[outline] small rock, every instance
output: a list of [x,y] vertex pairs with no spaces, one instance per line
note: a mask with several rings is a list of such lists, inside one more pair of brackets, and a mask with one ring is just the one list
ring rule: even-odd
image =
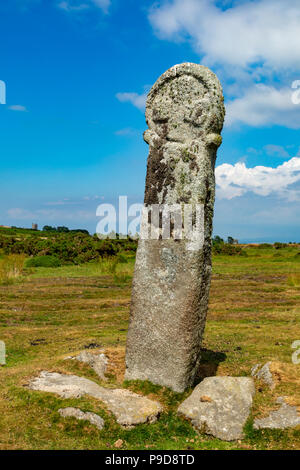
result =
[[274,429],[283,429],[295,427],[300,425],[300,417],[297,411],[297,407],[288,405],[285,401],[283,397],[279,397],[276,402],[281,405],[280,409],[276,411],[271,412],[268,417],[261,419],[255,419],[254,424],[254,429],[263,429],[267,428]]
[[95,342],[94,342],[84,345],[84,348],[87,349],[96,349],[100,347],[101,347],[101,345]]
[[114,447],[117,448],[121,448],[123,444],[123,440],[119,439],[114,443]]
[[271,390],[275,388],[275,382],[273,378],[273,375],[270,369],[271,363],[272,362],[268,362],[262,366],[260,365],[262,364],[256,364],[251,370],[251,375],[256,378],[260,380],[265,384],[270,387]]
[[36,346],[44,344],[44,345],[48,344],[44,338],[40,338],[36,339],[30,342],[31,347],[32,346]]
[[87,351],[82,351],[79,355],[74,357],[73,359],[88,364],[91,368],[95,369],[94,370],[101,380],[107,380],[105,376],[106,368],[107,370],[108,358],[102,353],[98,354],[94,354]]
[[[255,390],[253,379],[244,377],[210,377],[204,379],[194,390],[190,396],[179,406],[178,413],[191,420],[193,426],[201,431],[214,436],[220,439],[228,441],[239,439],[243,436],[243,427],[249,415]],[[201,401],[202,397],[208,397],[211,401]]]
[[79,409],[70,407],[66,408],[57,410],[62,417],[73,417],[79,420],[86,420],[97,427],[100,430],[102,430],[105,424],[103,419],[99,416],[94,413],[90,412],[84,412]]
[[162,411],[162,406],[157,402],[127,390],[123,389],[115,389],[105,388],[86,378],[70,375],[42,371],[39,376],[31,380],[29,384],[29,389],[55,393],[64,398],[69,398],[73,397],[77,398],[88,395],[100,400],[106,404],[108,410],[112,412],[116,417],[118,423],[123,426],[128,428],[135,425],[148,422],[153,423]]

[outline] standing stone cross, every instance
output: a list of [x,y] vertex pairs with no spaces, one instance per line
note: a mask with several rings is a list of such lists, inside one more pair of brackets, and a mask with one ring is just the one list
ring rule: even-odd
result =
[[[221,134],[225,112],[221,85],[213,72],[203,66],[191,63],[184,63],[172,67],[159,78],[149,93],[146,106],[146,120],[149,128],[143,136],[149,147],[149,152],[144,203],[146,212],[142,222],[144,232],[151,233],[151,215],[154,211],[153,207],[177,206],[184,211],[185,205],[191,207],[192,220],[202,220],[191,238],[175,236],[174,225],[176,217],[171,218],[170,238],[162,236],[161,220],[156,221],[158,238],[141,237],[138,246],[133,284],[130,320],[126,353],[126,380],[147,380],[180,392],[193,385],[200,361],[201,345],[207,313],[211,273],[211,243],[215,188],[214,172],[217,149],[222,141]],[[199,207],[203,208],[202,219],[197,216]]]

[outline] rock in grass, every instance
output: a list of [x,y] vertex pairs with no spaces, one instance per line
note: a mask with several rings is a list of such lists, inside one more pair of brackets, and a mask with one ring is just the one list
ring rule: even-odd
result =
[[94,413],[90,412],[84,412],[77,408],[69,407],[67,408],[59,409],[58,411],[61,416],[65,418],[68,417],[73,417],[79,420],[86,420],[97,427],[100,430],[102,430],[104,426],[104,421],[101,417]]
[[288,405],[282,396],[277,399],[277,403],[282,405],[279,410],[271,412],[268,417],[261,419],[255,419],[254,424],[254,429],[267,429],[265,428],[274,429],[283,429],[295,427],[300,425],[300,417],[297,411],[297,407]]
[[105,376],[105,373],[107,368],[108,360],[107,356],[103,353],[98,354],[94,354],[90,352],[86,351],[82,351],[80,354],[72,358],[72,359],[88,364],[91,368],[95,369],[94,370],[101,380],[107,380]]
[[260,380],[270,388],[271,390],[275,388],[275,382],[273,378],[273,375],[270,368],[272,362],[268,362],[262,366],[261,364],[257,364],[252,368],[251,373],[252,376]]
[[31,380],[28,387],[33,390],[55,393],[64,398],[79,398],[85,395],[91,396],[102,401],[115,416],[118,423],[125,427],[130,427],[139,424],[148,422],[153,423],[162,411],[162,406],[157,402],[124,389],[115,389],[105,388],[88,379],[73,375],[68,375],[43,371],[38,377]]
[[190,396],[179,406],[178,411],[179,414],[191,420],[194,427],[201,431],[223,440],[230,441],[242,438],[243,434],[243,428],[249,415],[255,390],[253,379],[244,377],[210,377],[204,379],[194,390]]

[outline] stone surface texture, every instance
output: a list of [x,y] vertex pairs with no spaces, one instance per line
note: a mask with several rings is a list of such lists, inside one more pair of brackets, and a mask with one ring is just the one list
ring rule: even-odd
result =
[[64,398],[78,398],[85,395],[91,396],[104,402],[107,407],[115,416],[118,423],[125,427],[130,427],[138,424],[155,421],[162,410],[162,406],[157,402],[124,389],[115,389],[105,388],[88,379],[78,376],[42,371],[38,377],[31,380],[29,384],[29,389],[55,393]]
[[191,421],[194,427],[200,431],[214,436],[220,439],[228,441],[236,440],[243,437],[243,428],[249,415],[255,390],[253,379],[245,377],[210,377],[204,379],[194,390],[190,396],[179,406],[178,413]]
[[94,413],[90,412],[84,412],[77,408],[69,407],[67,408],[59,409],[58,411],[61,416],[66,418],[67,417],[73,417],[79,420],[86,420],[97,427],[100,430],[102,430],[104,426],[104,421],[101,417]]
[[261,364],[257,364],[252,368],[251,373],[252,376],[260,380],[265,384],[271,388],[269,389],[274,389],[276,385],[276,384],[273,378],[273,375],[270,369],[271,363],[272,362],[268,362],[262,366]]
[[[149,93],[146,106],[146,120],[149,128],[143,136],[149,147],[144,204],[146,208],[156,205],[191,204],[193,221],[197,217],[196,206],[201,205],[204,210],[203,224],[194,239],[176,239],[176,234],[171,231],[171,238],[165,240],[158,226],[159,239],[140,239],[137,252],[132,294],[131,311],[126,353],[126,380],[149,380],[154,383],[169,387],[175,391],[180,392],[193,385],[200,360],[201,342],[206,320],[211,274],[211,242],[215,189],[215,179],[214,172],[217,149],[222,140],[220,135],[225,114],[221,86],[216,76],[206,67],[189,62],[171,68],[158,79]],[[142,222],[144,230],[149,231],[150,222],[147,216]]]
[[81,353],[73,358],[71,358],[87,364],[92,368],[93,368],[101,380],[107,380],[105,376],[106,368],[107,370],[108,359],[104,353],[96,354],[86,351],[82,351]]
[[254,429],[263,429],[267,428],[272,429],[283,429],[295,427],[300,425],[300,417],[297,410],[297,406],[291,406],[286,403],[283,397],[279,397],[276,402],[282,406],[279,409],[279,410],[271,412],[268,417],[260,419],[255,419],[254,424]]

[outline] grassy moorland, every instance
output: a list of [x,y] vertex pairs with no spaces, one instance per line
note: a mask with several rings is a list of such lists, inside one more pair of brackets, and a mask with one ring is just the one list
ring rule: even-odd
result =
[[[213,261],[213,275],[209,312],[203,347],[203,361],[198,378],[214,375],[249,376],[252,365],[272,360],[277,386],[272,392],[259,382],[251,416],[245,428],[245,440],[229,443],[195,432],[190,423],[176,416],[176,407],[190,392],[176,394],[167,389],[144,382],[123,383],[125,343],[129,312],[131,284],[135,255],[127,255],[127,263],[113,260],[52,268],[29,268],[23,271],[16,260],[0,258],[0,340],[5,341],[7,348],[7,365],[0,367],[0,449],[113,449],[115,441],[122,439],[124,449],[300,449],[300,428],[283,431],[255,431],[252,426],[253,418],[265,416],[276,407],[275,400],[277,396],[286,396],[289,403],[300,406],[300,366],[292,363],[292,343],[300,337],[300,246],[289,246],[282,249],[249,247],[244,248],[244,256],[215,255]],[[125,387],[159,400],[166,410],[155,424],[142,425],[130,430],[123,430],[97,400],[88,397],[64,400],[55,395],[31,391],[23,386],[41,370],[73,373],[90,378],[104,386]],[[105,350],[110,359],[107,383],[102,383],[87,365],[63,360],[67,356],[91,346]],[[60,417],[57,410],[66,406],[73,406],[100,414],[106,421],[105,427],[101,432],[88,423]]]

